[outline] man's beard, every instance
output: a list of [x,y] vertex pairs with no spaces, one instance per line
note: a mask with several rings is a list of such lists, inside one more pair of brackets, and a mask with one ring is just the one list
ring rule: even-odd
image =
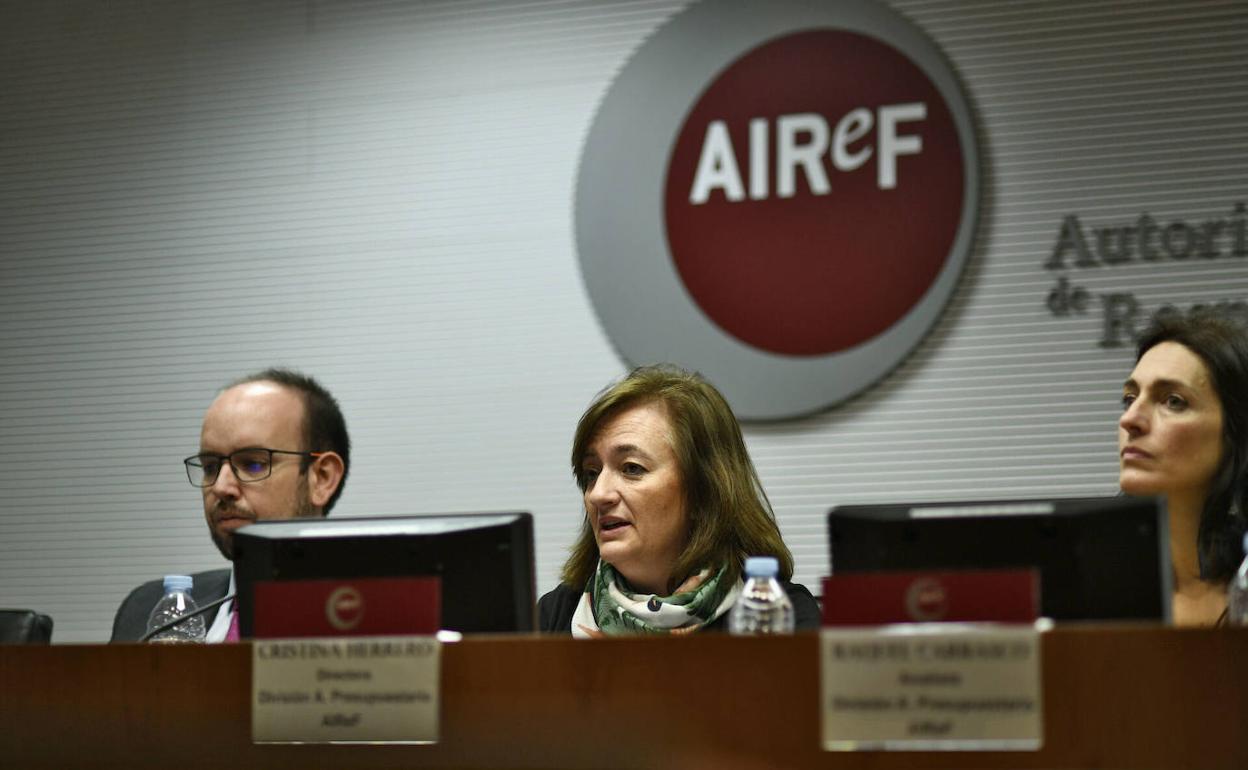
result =
[[[295,502],[295,510],[293,516],[286,518],[307,518],[318,517],[323,515],[310,503],[306,475],[298,485]],[[225,559],[233,561],[233,533],[220,533],[213,525],[209,524],[210,535],[214,543]],[[276,520],[271,518],[263,519],[257,517],[256,521],[265,520]]]

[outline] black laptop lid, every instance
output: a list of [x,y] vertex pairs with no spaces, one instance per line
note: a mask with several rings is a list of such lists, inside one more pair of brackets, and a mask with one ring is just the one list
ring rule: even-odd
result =
[[1155,498],[1108,497],[1098,498],[834,506],[827,516],[832,574],[855,572],[1036,568],[1040,571],[1042,615],[1060,620],[1170,620],[1171,611],[1171,575],[1165,503]]

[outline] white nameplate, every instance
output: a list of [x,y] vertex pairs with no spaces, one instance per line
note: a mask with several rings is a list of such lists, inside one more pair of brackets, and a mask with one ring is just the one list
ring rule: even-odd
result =
[[352,638],[261,640],[253,641],[252,738],[256,743],[331,743],[362,742],[429,743],[438,740],[440,645],[433,637],[356,637]]
[[822,735],[824,750],[1036,750],[1043,738],[1039,632],[1033,628],[945,626],[930,624],[888,626],[881,629],[822,630],[820,640]]

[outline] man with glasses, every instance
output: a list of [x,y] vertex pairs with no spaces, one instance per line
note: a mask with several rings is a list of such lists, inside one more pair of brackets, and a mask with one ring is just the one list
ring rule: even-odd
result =
[[[245,378],[227,387],[210,405],[202,425],[199,452],[183,460],[189,481],[201,490],[206,521],[212,540],[226,559],[232,559],[234,530],[256,521],[325,516],[340,496],[349,468],[350,444],[342,412],[332,395],[312,378],[285,369],[270,369]],[[164,593],[161,579],[136,587],[120,606],[115,618],[112,641],[136,641],[144,635],[150,610]],[[233,592],[233,576],[230,568],[194,574],[194,599],[202,606]],[[207,614],[208,642],[237,640],[237,615],[230,602]]]

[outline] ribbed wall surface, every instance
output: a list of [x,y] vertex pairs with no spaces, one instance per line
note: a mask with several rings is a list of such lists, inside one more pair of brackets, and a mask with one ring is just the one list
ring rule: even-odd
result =
[[[231,2],[206,4],[56,2],[3,4],[0,58],[0,605],[36,607],[55,616],[57,641],[104,640],[117,602],[140,580],[219,564],[178,461],[196,449],[201,413],[221,383],[272,363],[299,367],[321,378],[344,404],[357,449],[352,476],[337,515],[528,508],[537,515],[539,584],[550,587],[577,523],[578,501],[565,456],[576,419],[595,392],[623,370],[587,301],[573,247],[570,203],[579,149],[599,98],[632,51],[682,4],[662,2]],[[977,247],[957,294],[938,327],[907,362],[872,391],[838,408],[803,420],[748,427],[750,445],[799,565],[798,579],[814,586],[827,569],[823,516],[829,505],[854,501],[1110,494],[1115,490],[1114,434],[1119,385],[1131,366],[1128,348],[1102,348],[1100,299],[1085,316],[1055,318],[1044,304],[1060,273],[1045,269],[1064,217],[1077,214],[1085,229],[1132,224],[1146,211],[1162,224],[1232,218],[1234,203],[1248,199],[1248,65],[1243,64],[1248,12],[1239,2],[899,2],[892,4],[925,29],[949,55],[978,113],[986,194]],[[1222,255],[1060,271],[1093,294],[1132,291],[1142,307],[1248,298],[1248,268],[1223,242]]]

